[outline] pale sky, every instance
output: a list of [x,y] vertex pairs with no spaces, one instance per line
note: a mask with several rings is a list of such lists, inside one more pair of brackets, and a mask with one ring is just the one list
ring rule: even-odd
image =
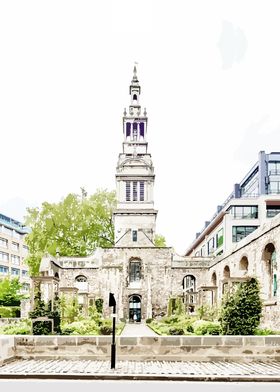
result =
[[159,0],[65,1],[15,0],[0,2],[0,121],[1,175],[0,212],[21,220],[26,206],[39,206],[43,201],[56,202],[71,192],[79,192],[82,186],[91,194],[99,188],[115,189],[115,169],[123,138],[122,131],[123,108],[129,105],[129,90],[134,62],[138,62],[138,75],[142,88],[141,103],[147,110],[149,118],[148,131],[149,149],[152,155],[156,175],[155,194],[155,206],[158,210],[157,232],[165,236],[169,244],[181,255],[217,208],[232,191],[233,185],[241,180],[257,160],[259,151],[280,151],[280,41],[279,0],[215,1]]

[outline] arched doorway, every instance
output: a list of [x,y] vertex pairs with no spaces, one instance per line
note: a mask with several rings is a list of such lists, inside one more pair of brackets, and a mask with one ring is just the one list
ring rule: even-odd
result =
[[264,287],[263,288],[265,295],[266,298],[270,298],[278,296],[277,295],[277,269],[276,252],[275,247],[273,243],[268,243],[265,247],[262,254],[262,258],[264,262],[264,278],[263,283]]
[[131,295],[129,299],[129,321],[132,322],[141,322],[141,297],[138,295]]

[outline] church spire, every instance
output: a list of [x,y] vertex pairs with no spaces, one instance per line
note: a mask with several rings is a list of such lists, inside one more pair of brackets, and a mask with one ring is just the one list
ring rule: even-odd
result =
[[147,113],[145,108],[143,114],[139,100],[140,101],[139,97],[141,92],[141,88],[138,80],[136,62],[133,69],[133,75],[129,89],[129,91],[131,98],[131,102],[128,111],[124,110],[123,122],[124,142],[124,152],[128,154],[140,154],[147,153],[147,142],[146,138],[147,128]]
[[131,83],[133,84],[135,83],[139,83],[137,76],[137,71],[136,64],[134,65],[133,74],[133,78]]
[[137,108],[139,109],[141,108],[139,102],[139,96],[141,93],[141,89],[137,75],[137,70],[136,65],[135,63],[133,70],[133,76],[129,90],[130,96],[131,94],[131,99],[130,112],[133,112],[133,108]]

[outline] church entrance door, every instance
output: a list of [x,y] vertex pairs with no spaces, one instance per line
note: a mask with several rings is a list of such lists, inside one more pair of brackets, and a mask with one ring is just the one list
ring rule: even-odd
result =
[[141,322],[141,297],[138,295],[131,295],[129,299],[129,321],[132,322]]

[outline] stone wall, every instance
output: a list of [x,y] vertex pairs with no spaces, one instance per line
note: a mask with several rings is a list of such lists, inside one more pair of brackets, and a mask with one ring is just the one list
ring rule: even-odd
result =
[[[237,243],[230,253],[220,257],[213,262],[207,273],[207,280],[210,284],[214,272],[216,274],[218,289],[218,302],[221,301],[223,293],[223,285],[228,279],[225,275],[225,266],[229,267],[230,275],[230,280],[235,281],[241,278],[252,277],[256,277],[259,281],[261,285],[261,294],[264,304],[264,308],[262,322],[263,326],[276,330],[280,330],[280,264],[279,260],[280,250],[280,227],[277,220],[265,224],[260,228],[244,239],[241,243]],[[268,262],[265,258],[265,249],[268,244],[273,244],[276,252],[277,268],[277,282],[278,286],[277,295],[273,296],[271,292],[272,277],[268,267]],[[242,259],[247,257],[248,263],[248,269],[242,269]]]
[[0,366],[5,362],[11,359],[15,356],[15,349],[16,343],[15,345],[15,340],[14,336],[2,336],[4,335],[0,336]]
[[[149,360],[200,361],[222,361],[226,360],[245,361],[260,360],[265,361],[276,360],[280,361],[280,336],[160,336],[156,337],[116,337],[116,344],[117,360],[136,360],[140,361]],[[25,335],[6,338],[6,351],[12,352],[11,345],[14,339],[15,350],[14,353],[17,357],[23,358],[48,359],[84,359],[109,360],[111,353],[111,337],[97,336],[23,336]]]

